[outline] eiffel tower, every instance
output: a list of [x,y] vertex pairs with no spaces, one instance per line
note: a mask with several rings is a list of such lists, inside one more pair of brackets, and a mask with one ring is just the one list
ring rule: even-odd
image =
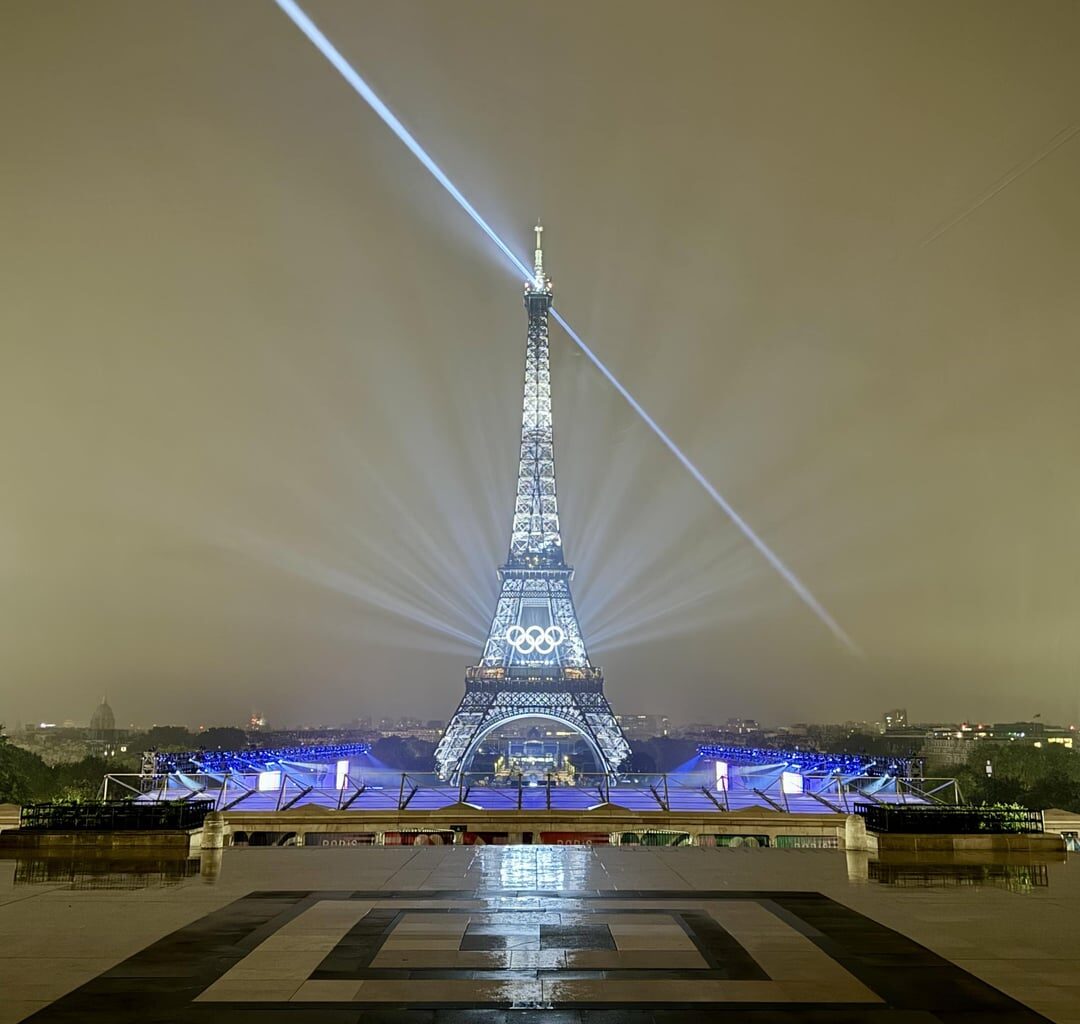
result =
[[549,361],[548,316],[554,289],[543,268],[542,227],[537,224],[533,279],[525,283],[524,302],[528,317],[520,462],[509,555],[499,572],[501,592],[479,664],[466,669],[464,695],[435,752],[439,777],[457,782],[483,738],[503,724],[529,717],[543,717],[569,727],[587,741],[602,771],[614,773],[631,751],[603,691],[603,671],[591,664],[577,618],[570,587],[574,570],[565,563],[556,500]]

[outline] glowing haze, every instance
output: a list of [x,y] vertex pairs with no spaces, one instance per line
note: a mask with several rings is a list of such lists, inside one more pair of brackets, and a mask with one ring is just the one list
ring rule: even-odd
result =
[[[851,660],[581,353],[555,336],[553,382],[561,515],[583,625],[617,711],[665,711],[680,719],[750,715],[776,721],[875,717],[885,706],[906,705],[913,717],[1074,717],[1078,692],[1077,437],[1074,271],[1080,263],[1080,143],[1070,102],[1080,83],[1069,49],[1080,15],[1072,5],[905,6],[688,4],[627,14],[620,4],[549,5],[542,20],[515,6],[311,4],[304,6],[510,246],[524,253],[538,211],[561,309],[594,350],[866,651]],[[187,11],[108,3],[17,7],[0,42],[6,144],[0,184],[4,215],[0,469],[0,720],[85,718],[105,688],[122,721],[229,721],[259,709],[278,722],[344,720],[363,713],[446,715],[487,626],[510,525],[524,328],[518,281],[460,211],[273,6],[240,4]]]
[[[552,309],[551,314],[579,348],[736,526],[826,627],[854,653],[858,653],[857,646],[809,590],[751,528],[613,373],[583,340],[557,309]],[[416,140],[294,0],[276,0],[280,8],[289,16],[351,86],[395,133],[448,193],[490,239],[525,280],[532,280],[537,268],[530,269],[492,228]],[[540,225],[537,229],[538,260]]]

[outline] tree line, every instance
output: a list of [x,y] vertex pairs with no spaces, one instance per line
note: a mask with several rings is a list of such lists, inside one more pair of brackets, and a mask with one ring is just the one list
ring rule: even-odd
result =
[[182,726],[156,726],[143,733],[129,735],[122,740],[128,751],[108,757],[90,756],[76,762],[50,766],[36,753],[14,746],[7,737],[0,735],[0,803],[19,804],[63,800],[91,800],[99,796],[105,774],[111,773],[134,773],[140,770],[142,751],[151,749],[177,751],[204,749],[242,749],[249,744],[245,730],[233,727],[217,727],[194,733]]
[[116,765],[102,758],[86,758],[76,763],[49,766],[36,754],[14,746],[4,737],[0,737],[0,802],[22,805],[27,803],[62,800],[84,800],[96,798],[100,792],[104,775],[108,772],[116,770]]

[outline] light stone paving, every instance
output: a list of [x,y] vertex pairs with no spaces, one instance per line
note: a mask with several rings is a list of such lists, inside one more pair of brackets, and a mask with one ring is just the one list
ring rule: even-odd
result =
[[[141,969],[126,964],[148,946],[235,904],[237,913],[254,913],[260,902],[248,894],[314,894],[292,918],[271,928],[199,991],[191,1006],[242,1002],[395,1005],[417,1000],[421,983],[435,1004],[491,1000],[493,1005],[659,1004],[671,1002],[881,1003],[871,971],[858,978],[813,935],[820,906],[799,924],[768,895],[814,893],[900,934],[1059,1024],[1080,1024],[1080,858],[1049,862],[1044,886],[1007,881],[950,886],[937,878],[932,889],[872,881],[868,855],[826,851],[504,847],[355,848],[229,850],[190,878],[166,879],[131,871],[113,877],[73,867],[71,880],[36,884],[15,858],[0,860],[0,1024],[21,1021],[107,971],[138,986]],[[395,919],[368,959],[373,973],[432,969],[452,973],[529,972],[535,977],[321,977],[332,951],[353,940],[369,914],[392,913]],[[712,921],[763,972],[759,977],[682,977],[704,971],[701,939],[690,936],[695,913]],[[890,933],[882,933],[882,970],[908,971],[916,987],[922,968],[889,951]],[[611,944],[604,948],[573,948],[573,931],[581,928]],[[559,978],[562,971],[597,972],[597,976]],[[616,982],[599,975],[608,970],[628,971]],[[402,894],[385,901],[377,892]]]

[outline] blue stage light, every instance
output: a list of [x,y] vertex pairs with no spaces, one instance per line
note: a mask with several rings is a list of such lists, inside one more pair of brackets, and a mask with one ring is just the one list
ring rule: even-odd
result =
[[[483,218],[381,99],[294,0],[275,0],[278,6],[308,38],[354,90],[373,110],[482,230],[526,280],[532,280],[533,272],[513,251]],[[559,312],[552,307],[551,314],[583,352],[684,467],[803,602],[850,652],[862,654],[857,645],[803,583],[764,542],[584,342]]]
[[279,748],[255,748],[247,750],[221,751],[197,751],[182,753],[160,753],[156,755],[157,770],[164,773],[177,772],[206,772],[218,774],[226,772],[259,773],[270,771],[284,763],[294,762],[336,767],[337,761],[366,755],[371,747],[366,743],[347,743]]
[[732,765],[770,767],[786,771],[793,770],[810,774],[830,773],[846,776],[909,776],[922,774],[922,760],[918,758],[883,758],[866,755],[833,754],[778,748],[768,748],[715,745],[699,745],[698,752],[702,757],[719,760]]

